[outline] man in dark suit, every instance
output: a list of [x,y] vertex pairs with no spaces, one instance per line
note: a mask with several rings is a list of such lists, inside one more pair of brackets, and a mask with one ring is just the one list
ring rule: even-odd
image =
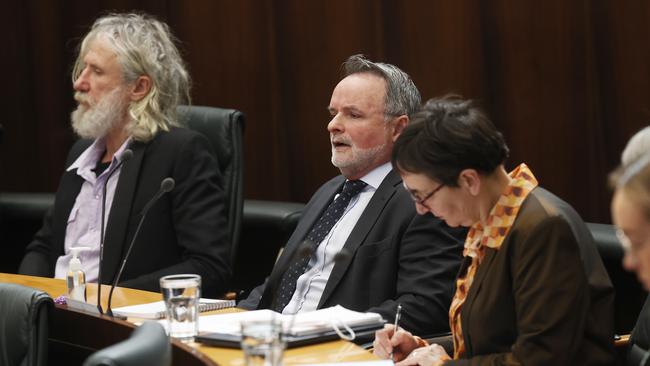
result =
[[267,280],[238,305],[246,309],[267,308],[289,314],[337,305],[360,311],[374,311],[393,321],[398,303],[404,308],[400,326],[430,334],[448,331],[448,310],[453,292],[455,275],[459,266],[464,230],[453,231],[433,216],[420,216],[416,214],[410,195],[403,187],[400,177],[392,170],[390,159],[393,143],[409,121],[409,115],[419,109],[421,96],[409,76],[394,65],[372,62],[360,56],[352,56],[345,62],[345,76],[335,88],[328,108],[332,117],[328,125],[332,150],[332,162],[343,174],[326,183],[317,191],[306,206],[302,218]]
[[43,226],[29,245],[19,270],[23,274],[65,278],[71,255],[70,248],[80,246],[89,247],[81,255],[82,268],[90,282],[112,283],[136,231],[145,206],[158,192],[164,179],[171,176],[176,185],[152,206],[143,223],[122,277],[121,286],[158,291],[158,279],[166,274],[193,273],[202,275],[204,292],[214,295],[225,292],[230,277],[229,248],[223,204],[224,199],[214,154],[203,136],[189,130],[176,126],[176,106],[189,96],[189,76],[166,25],[147,16],[132,14],[113,14],[97,20],[82,42],[73,73],[75,97],[80,106],[72,113],[72,127],[82,139],[74,145],[68,157],[67,169],[61,179],[54,206],[46,215]]

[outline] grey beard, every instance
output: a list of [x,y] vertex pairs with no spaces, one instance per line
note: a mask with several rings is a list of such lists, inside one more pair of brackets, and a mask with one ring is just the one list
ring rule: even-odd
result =
[[116,88],[103,98],[97,104],[87,107],[81,104],[71,113],[72,127],[75,133],[80,137],[94,139],[105,137],[108,133],[119,125],[126,111],[127,107],[126,103],[121,103],[122,88]]

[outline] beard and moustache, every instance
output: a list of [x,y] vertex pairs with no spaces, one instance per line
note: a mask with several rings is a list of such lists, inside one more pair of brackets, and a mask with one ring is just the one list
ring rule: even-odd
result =
[[[339,136],[337,137],[331,137],[332,147],[331,163],[342,171],[345,170],[349,174],[353,174],[364,170],[374,165],[380,153],[386,149],[387,144],[385,143],[369,148],[360,148],[354,144],[350,138],[345,136]],[[346,154],[337,152],[334,146],[334,142],[349,145],[350,151]]]
[[83,138],[97,139],[106,136],[112,130],[120,126],[126,114],[128,106],[128,102],[124,101],[124,88],[118,87],[97,102],[93,101],[89,95],[81,92],[76,92],[74,98],[79,104],[76,110],[72,112],[71,117],[73,130],[78,135]]

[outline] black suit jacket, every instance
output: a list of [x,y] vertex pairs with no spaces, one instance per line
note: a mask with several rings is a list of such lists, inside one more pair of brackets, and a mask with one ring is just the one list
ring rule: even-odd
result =
[[[204,294],[213,295],[226,292],[230,276],[229,253],[229,240],[223,204],[224,200],[217,163],[209,143],[202,135],[184,128],[174,128],[169,132],[160,132],[149,143],[133,142],[130,147],[134,156],[122,166],[105,232],[104,260],[102,266],[102,283],[111,283],[117,273],[141,216],[143,208],[159,189],[162,179],[172,177],[175,181],[175,187],[152,206],[143,224],[125,268],[120,286],[155,291],[159,291],[159,277],[170,274],[195,273],[202,276]],[[63,173],[56,196],[54,207],[47,213],[42,227],[28,246],[18,273],[50,277],[54,275],[56,260],[64,251],[64,241],[69,215],[84,181],[74,170]],[[68,157],[67,166],[71,165],[93,141],[80,140],[73,147]]]
[[627,359],[627,364],[639,364],[642,359],[647,356],[650,348],[650,295],[646,300],[640,312],[634,328],[630,336]]
[[[448,331],[448,311],[454,287],[454,279],[459,266],[465,229],[453,230],[431,215],[421,216],[416,213],[413,201],[403,187],[399,175],[392,170],[377,189],[351,233],[344,246],[352,255],[335,264],[320,301],[318,308],[330,307],[338,304],[354,310],[379,312],[386,320],[393,321],[398,302],[402,304],[403,310],[401,324],[407,330],[421,334],[435,334]],[[340,189],[345,180],[344,176],[338,176],[325,184],[317,191],[306,206],[301,219],[266,282],[253,290],[248,298],[241,302],[238,306],[249,309],[269,307],[280,280],[312,226]]]
[[526,198],[511,229],[499,250],[487,248],[485,257],[477,270],[461,312],[461,322],[466,350],[465,359],[444,363],[450,365],[609,365],[614,363],[613,351],[614,319],[613,307],[614,290],[589,231],[577,213],[567,203],[538,186]]

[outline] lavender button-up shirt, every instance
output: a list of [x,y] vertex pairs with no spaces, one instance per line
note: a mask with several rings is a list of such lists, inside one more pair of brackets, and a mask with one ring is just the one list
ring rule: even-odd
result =
[[132,138],[128,138],[114,155],[108,168],[98,176],[93,171],[105,151],[105,139],[98,139],[81,154],[66,171],[77,169],[77,173],[84,181],[68,218],[64,246],[64,254],[57,259],[54,278],[66,278],[69,262],[72,257],[70,248],[81,246],[90,248],[79,255],[82,269],[85,273],[87,282],[96,282],[98,277],[100,251],[102,206],[103,188],[107,178],[110,174],[106,191],[106,203],[104,219],[104,225],[107,223],[121,169],[120,162],[122,158],[122,154],[129,144]]

